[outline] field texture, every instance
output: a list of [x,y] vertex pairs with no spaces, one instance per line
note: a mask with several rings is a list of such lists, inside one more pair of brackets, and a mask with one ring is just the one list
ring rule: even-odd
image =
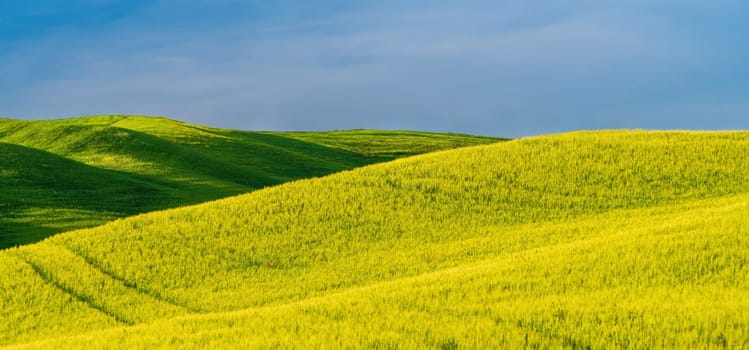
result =
[[545,136],[416,156],[314,179],[297,181],[214,202],[118,220],[100,227],[66,233],[37,244],[0,251],[0,343],[13,348],[209,348],[490,348],[749,348],[749,159],[749,133],[601,131]]
[[33,242],[62,231],[95,226],[117,218],[155,210],[194,204],[238,194],[296,179],[313,177],[418,153],[498,141],[497,139],[458,135],[409,132],[371,132],[271,133],[244,132],[198,126],[163,118],[116,116],[103,116],[43,121],[24,121],[0,119],[0,248]]

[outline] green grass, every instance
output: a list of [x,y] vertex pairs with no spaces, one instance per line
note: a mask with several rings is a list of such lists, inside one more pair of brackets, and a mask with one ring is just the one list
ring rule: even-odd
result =
[[443,133],[431,133],[425,132],[415,133],[411,131],[365,130],[346,130],[342,131],[320,132],[295,132],[279,133],[282,135],[301,140],[322,144],[330,147],[343,149],[370,156],[396,158],[406,156],[410,156],[442,150],[462,147],[468,145],[477,145],[489,143],[497,140],[493,138],[461,134]]
[[749,167],[749,133],[646,132],[602,131],[546,136],[422,155],[308,180],[301,180],[218,201],[117,220],[104,226],[59,235],[38,244],[0,251],[0,321],[0,344],[27,344],[30,348],[277,347],[312,348],[740,348],[749,346]]
[[[0,240],[0,248],[34,242],[58,232],[98,225],[116,218],[162,209],[197,203],[238,194],[296,179],[320,176],[347,169],[393,159],[393,153],[372,152],[370,144],[376,144],[385,149],[399,149],[408,154],[498,141],[490,138],[409,132],[373,132],[362,139],[359,132],[337,132],[303,133],[303,137],[296,138],[297,133],[249,132],[211,128],[160,118],[121,116],[101,116],[43,121],[24,121],[0,119]],[[342,148],[331,143],[346,144]]]

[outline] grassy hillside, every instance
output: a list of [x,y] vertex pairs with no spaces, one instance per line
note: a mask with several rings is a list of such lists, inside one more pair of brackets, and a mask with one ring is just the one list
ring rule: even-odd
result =
[[294,132],[280,133],[278,134],[300,140],[317,143],[331,147],[343,149],[370,156],[398,158],[398,157],[409,156],[437,151],[462,147],[470,144],[477,145],[487,143],[490,138],[462,134],[442,133],[430,133],[426,132],[416,133],[409,131],[367,130],[345,130],[341,131],[319,132]]
[[[364,165],[392,159],[395,154],[372,151],[370,144],[376,144],[385,149],[400,149],[406,154],[498,141],[490,138],[409,132],[392,135],[388,133],[372,133],[365,137],[354,137],[347,132],[304,133],[304,137],[297,139],[295,133],[249,132],[219,129],[193,125],[163,118],[116,116],[101,116],[43,121],[24,121],[0,119],[0,200],[0,248],[36,241],[57,232],[97,225],[118,217],[212,200],[296,179],[319,176]],[[334,144],[345,144],[345,148]]]
[[621,132],[587,132],[524,139],[408,158],[315,179],[294,182],[219,201],[120,220],[101,227],[58,235],[41,243],[0,252],[1,344],[30,343],[30,347],[195,347],[258,346],[411,348],[416,347],[457,348],[577,347],[676,348],[749,346],[749,239],[749,133]]

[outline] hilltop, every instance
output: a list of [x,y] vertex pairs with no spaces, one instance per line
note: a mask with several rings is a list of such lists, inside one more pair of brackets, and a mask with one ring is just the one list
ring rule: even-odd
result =
[[288,133],[272,132],[250,132],[206,127],[163,118],[132,116],[97,116],[54,120],[34,121],[0,119],[0,197],[0,248],[37,241],[54,233],[97,225],[118,218],[156,210],[198,203],[238,194],[297,179],[320,176],[365,165],[423,152],[499,141],[493,138],[418,132],[392,132],[358,131]]
[[29,343],[31,348],[107,347],[358,347],[515,348],[519,347],[628,348],[749,347],[749,323],[749,239],[749,133],[602,131],[536,137],[415,156],[308,180],[296,181],[217,201],[117,220],[100,227],[66,233],[36,244],[0,252],[1,344]]

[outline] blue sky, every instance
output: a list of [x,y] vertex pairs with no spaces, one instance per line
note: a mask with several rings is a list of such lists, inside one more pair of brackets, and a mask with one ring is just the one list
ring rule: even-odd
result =
[[615,128],[675,129],[749,129],[749,2],[736,0],[690,1],[521,0],[407,1],[309,1],[213,0],[114,1],[108,0],[54,1],[0,0],[0,116],[41,119],[98,114],[131,114],[160,115],[213,126],[253,130],[309,130],[363,128],[409,129],[462,132],[510,137],[584,129]]

